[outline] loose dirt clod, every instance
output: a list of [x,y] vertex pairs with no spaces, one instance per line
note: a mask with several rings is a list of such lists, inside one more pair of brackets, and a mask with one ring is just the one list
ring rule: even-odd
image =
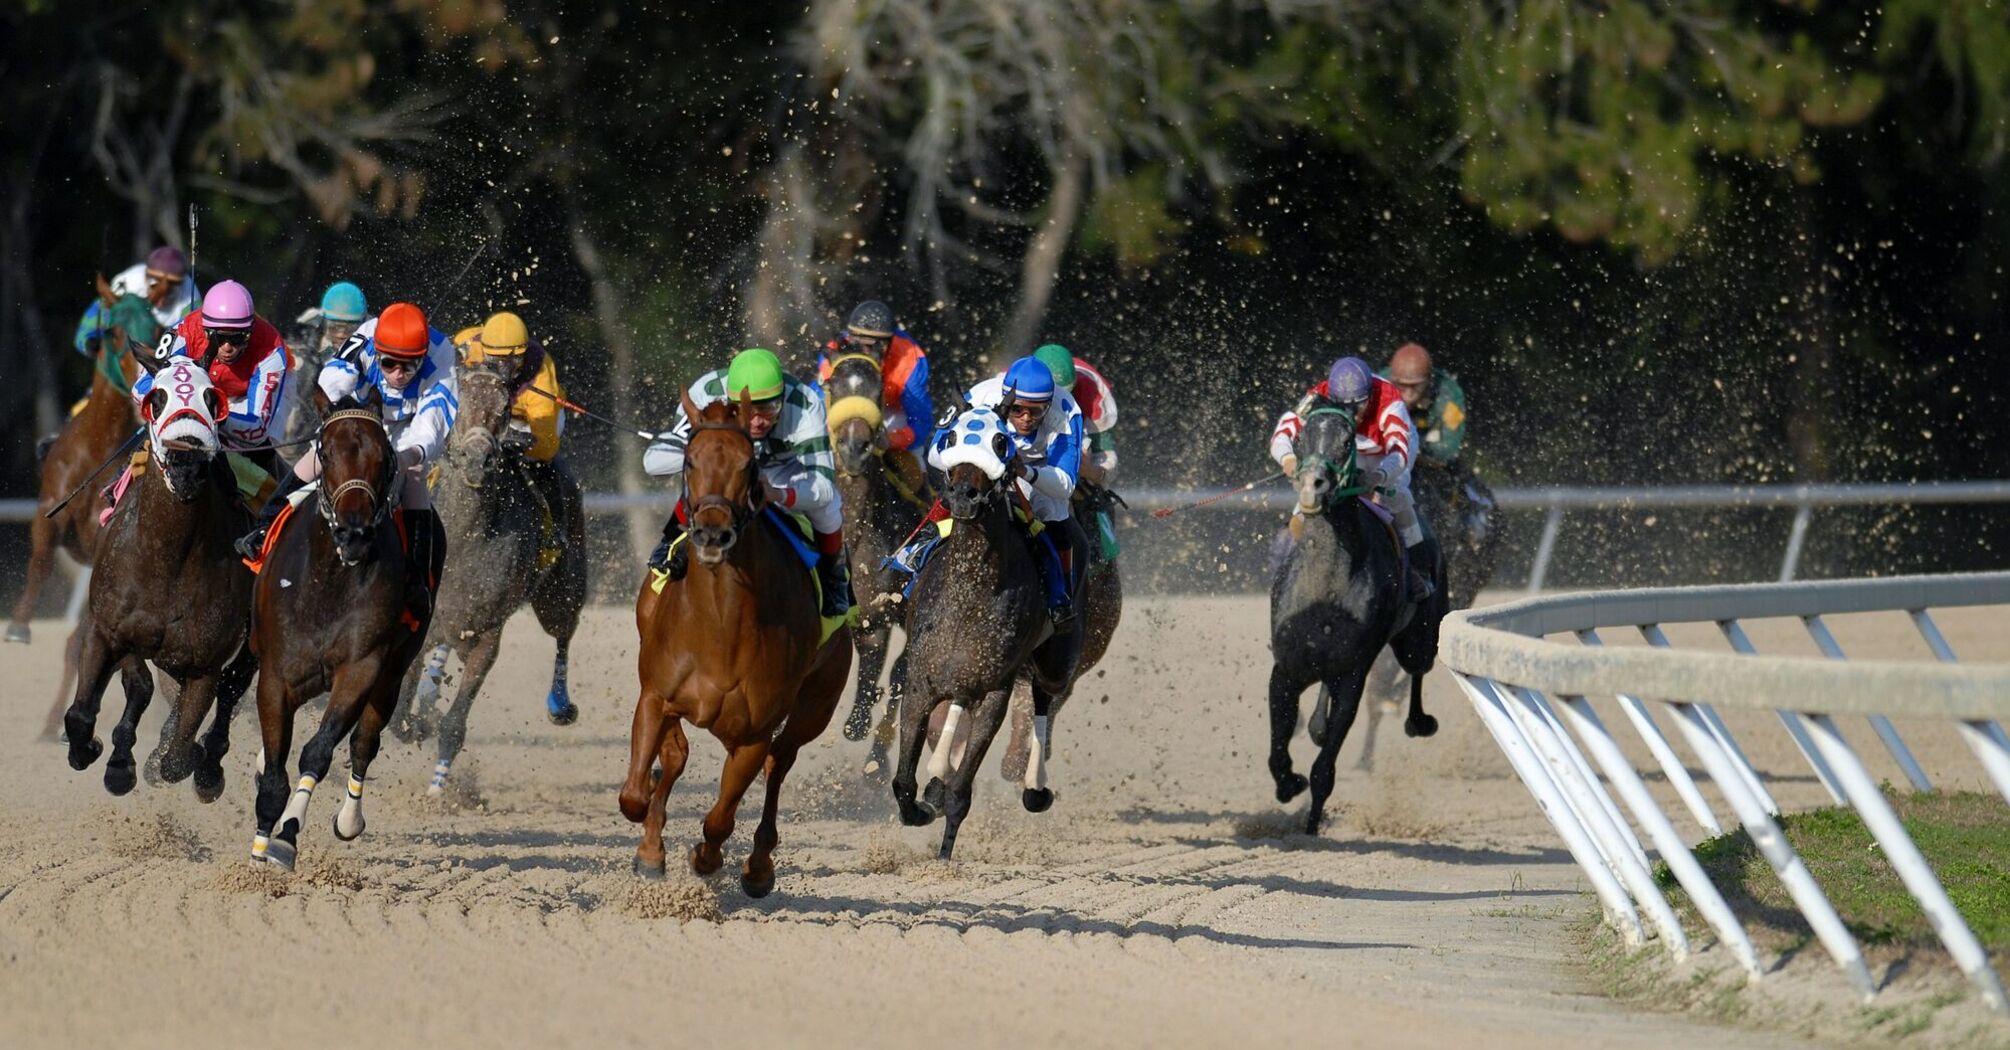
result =
[[690,879],[656,883],[638,883],[631,886],[623,902],[623,910],[642,919],[655,920],[674,918],[682,922],[698,920],[719,923],[724,917],[717,894],[708,884]]

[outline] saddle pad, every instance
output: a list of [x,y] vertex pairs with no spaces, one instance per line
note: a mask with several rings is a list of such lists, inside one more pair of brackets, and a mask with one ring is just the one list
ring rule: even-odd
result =
[[[255,574],[261,571],[264,563],[270,556],[287,524],[300,505],[300,499],[290,498],[275,518],[267,533],[259,555],[256,559],[244,559],[243,564]],[[312,488],[302,488],[296,495],[313,495]]]
[[129,489],[132,481],[146,470],[150,461],[148,450],[142,449],[131,454],[128,466],[116,479],[101,490],[104,506],[99,510],[98,522],[101,528],[108,524],[110,518]]

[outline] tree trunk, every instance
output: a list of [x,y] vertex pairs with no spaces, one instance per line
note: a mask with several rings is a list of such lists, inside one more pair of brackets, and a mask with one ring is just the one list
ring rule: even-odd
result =
[[[576,207],[571,216],[570,237],[576,258],[590,282],[595,318],[610,357],[610,380],[615,418],[625,420],[641,418],[636,395],[641,382],[633,342],[619,312],[621,297],[607,271],[597,246]],[[635,501],[646,493],[642,463],[643,443],[637,434],[623,430],[616,435],[618,489],[622,495]],[[637,563],[644,559],[655,544],[661,529],[657,514],[636,506],[625,513],[630,553]]]
[[746,329],[763,345],[772,348],[787,361],[790,344],[815,341],[814,327],[821,321],[815,291],[818,214],[815,183],[803,159],[801,145],[788,143],[767,177],[767,211],[757,243],[754,271],[745,306]]
[[1086,164],[1071,150],[1062,156],[1054,168],[1054,184],[1048,199],[1048,214],[1030,241],[1022,260],[1020,297],[1007,326],[1001,345],[1008,359],[1031,352],[1041,326],[1083,206],[1087,179]]

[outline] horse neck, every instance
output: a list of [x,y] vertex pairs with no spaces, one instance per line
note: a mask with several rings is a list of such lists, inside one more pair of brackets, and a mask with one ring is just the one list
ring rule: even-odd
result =
[[[1025,542],[1013,521],[1009,506],[1002,500],[992,502],[977,518],[958,522],[945,542],[940,560],[947,564],[973,562],[989,566],[1002,578],[1015,550],[1029,559],[1031,554],[1025,551]],[[959,570],[959,575],[967,575],[971,570],[967,567]],[[992,551],[998,552],[995,558],[985,556]]]
[[[473,536],[485,530],[499,516],[507,485],[513,480],[516,472],[493,466],[480,477],[480,488],[468,486],[457,466],[444,468],[434,501],[442,526],[450,535]],[[502,456],[492,458],[494,464],[502,464]],[[519,479],[516,486],[524,487]]]
[[796,555],[774,536],[759,512],[752,517],[720,565],[711,568],[700,563],[692,552],[683,589],[684,617],[713,621],[730,628],[745,620],[749,609],[778,608],[784,594],[785,579],[777,568]]
[[839,475],[837,480],[846,519],[846,533],[848,538],[856,534],[861,538],[877,539],[882,546],[891,546],[888,511],[893,501],[892,487],[885,475],[886,466],[875,458],[861,475]]
[[165,462],[150,462],[146,470],[136,481],[132,498],[136,504],[132,512],[142,524],[140,535],[159,537],[161,542],[179,541],[176,549],[185,551],[206,539],[221,545],[229,541],[226,517],[232,500],[236,499],[235,482],[222,458],[226,454],[218,451],[207,467],[208,474],[195,498],[183,504],[167,487]]
[[1366,509],[1355,505],[1359,497],[1350,497],[1324,512],[1306,516],[1300,542],[1302,558],[1312,561],[1331,560],[1342,573],[1351,572],[1351,568],[1365,559],[1368,540],[1367,521],[1370,515]]

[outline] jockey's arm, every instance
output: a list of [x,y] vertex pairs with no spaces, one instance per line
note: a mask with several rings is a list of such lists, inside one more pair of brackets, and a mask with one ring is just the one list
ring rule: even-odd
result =
[[332,356],[322,367],[317,377],[317,385],[325,397],[332,403],[355,393],[361,381],[360,353]]
[[1083,426],[1079,411],[1075,409],[1071,400],[1064,400],[1055,410],[1066,409],[1068,417],[1066,424],[1051,436],[1046,445],[1044,462],[1026,467],[1026,479],[1037,492],[1052,498],[1065,501],[1071,498],[1080,474],[1083,439]]
[[[644,451],[643,464],[645,472],[652,476],[672,476],[683,472],[685,461],[685,449],[691,434],[691,424],[680,404],[675,422],[670,429],[659,433],[657,438]],[[705,390],[707,380],[716,375],[723,381],[723,372],[703,376],[691,386],[688,392],[691,403],[702,406],[710,399]]]
[[1273,431],[1268,448],[1270,457],[1284,470],[1288,472],[1296,465],[1295,442],[1303,426],[1302,416],[1296,408],[1282,414]]
[[261,445],[278,439],[285,422],[291,361],[287,348],[281,342],[255,369],[245,393],[245,413],[231,413],[232,432]]
[[444,452],[454,419],[454,399],[445,382],[435,381],[422,397],[417,411],[395,441],[402,465],[411,466],[418,463],[431,464]]
[[934,405],[928,389],[929,371],[927,357],[917,349],[912,360],[911,368],[904,379],[899,398],[901,418],[898,426],[889,418],[887,441],[889,447],[903,450],[914,449],[929,436],[924,428],[935,419]]
[[774,467],[763,472],[767,481],[784,491],[784,508],[806,515],[823,509],[839,499],[835,481],[835,462],[830,442],[822,399],[810,397],[787,434],[781,436],[784,444]]
[[564,397],[552,358],[546,355],[530,385],[537,390],[526,389],[518,393],[512,404],[511,415],[528,425],[533,441],[526,455],[533,460],[548,462],[558,454],[562,429],[561,409],[554,397]]

